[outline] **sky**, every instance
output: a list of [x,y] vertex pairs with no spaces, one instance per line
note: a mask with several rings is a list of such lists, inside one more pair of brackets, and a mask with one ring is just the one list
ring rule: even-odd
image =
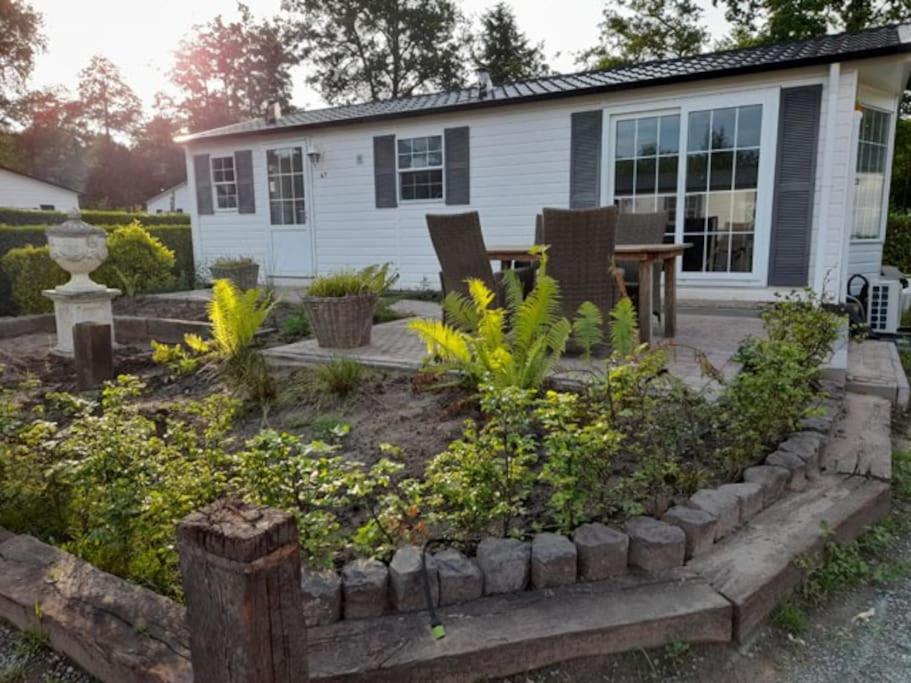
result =
[[[149,107],[156,93],[169,87],[167,74],[173,62],[173,52],[195,24],[205,23],[219,14],[227,17],[236,15],[236,0],[155,0],[149,3],[130,0],[30,0],[33,7],[43,14],[48,50],[39,56],[31,83],[32,87],[63,85],[75,92],[79,72],[94,54],[103,54],[119,67],[125,80]],[[579,70],[574,54],[596,43],[604,0],[511,0],[520,28],[535,42],[543,41],[550,66],[558,72]],[[312,109],[324,105],[318,94],[305,84],[306,66],[294,70],[293,105]],[[726,32],[722,11],[711,6],[710,0],[698,0],[706,9],[706,21],[716,38]],[[281,0],[245,0],[258,17],[278,14]],[[498,0],[458,0],[468,16],[477,16]]]

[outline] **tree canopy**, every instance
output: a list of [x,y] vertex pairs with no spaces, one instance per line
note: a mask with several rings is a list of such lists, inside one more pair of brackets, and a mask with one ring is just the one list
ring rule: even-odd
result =
[[473,59],[476,65],[486,68],[493,82],[497,83],[545,75],[548,71],[542,43],[532,44],[525,34],[520,31],[512,8],[506,2],[501,2],[485,12],[480,19],[480,30],[474,38],[472,49]]
[[579,54],[579,61],[594,68],[606,68],[621,63],[630,63],[692,55],[701,52],[709,39],[709,32],[702,22],[703,9],[693,0],[617,0],[604,8],[599,45]]
[[23,0],[0,0],[0,123],[9,115],[7,110],[12,99],[24,91],[28,78],[32,72],[37,54],[45,48],[45,39],[42,33],[42,16]]
[[124,82],[117,66],[103,56],[95,55],[80,73],[78,87],[83,119],[93,132],[101,133],[110,141],[112,133],[119,133],[123,136],[132,136],[142,116],[142,104],[132,89]]
[[463,78],[463,57],[462,16],[453,0],[285,0],[282,6],[291,13],[302,47],[301,56],[314,69],[309,81],[329,103],[336,104],[407,96],[433,87],[446,88],[458,86]]

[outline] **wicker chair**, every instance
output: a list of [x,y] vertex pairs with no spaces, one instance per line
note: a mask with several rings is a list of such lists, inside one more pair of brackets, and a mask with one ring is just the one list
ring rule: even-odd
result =
[[[496,295],[497,305],[502,305],[503,301],[502,273],[494,273],[487,255],[482,233],[478,211],[465,213],[440,215],[427,214],[426,219],[431,239],[441,267],[440,278],[442,293],[444,297],[450,292],[457,292],[468,296],[467,280],[471,278],[481,279]],[[533,271],[529,268],[521,268],[516,270],[527,292],[533,280]]]
[[591,301],[601,310],[606,324],[609,319],[609,314],[620,297],[618,285],[610,270],[614,255],[617,212],[615,207],[569,210],[543,208],[540,235],[536,235],[536,240],[548,244],[548,274],[555,278],[560,285],[562,313],[571,320],[583,302]]
[[[663,244],[668,218],[666,212],[656,212],[654,213],[621,213],[618,218],[616,240],[616,244]],[[623,269],[625,273],[624,278],[626,286],[636,303],[639,283],[638,276],[638,262],[619,260],[616,264]],[[653,264],[652,283],[652,312],[660,318],[661,304],[661,270],[658,264]]]

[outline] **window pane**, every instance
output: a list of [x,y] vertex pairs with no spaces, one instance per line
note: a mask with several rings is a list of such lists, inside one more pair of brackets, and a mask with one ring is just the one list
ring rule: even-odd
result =
[[421,152],[425,152],[427,149],[427,138],[414,138],[412,141],[412,151],[416,153]]
[[659,171],[658,176],[658,192],[676,192],[677,186],[678,164],[678,156],[659,157],[658,164]]
[[711,190],[729,190],[732,188],[733,172],[733,152],[713,152],[711,155],[711,164],[710,181],[709,186]]
[[617,161],[615,165],[615,195],[621,196],[632,194],[633,190],[634,166],[635,161],[629,160]]
[[694,234],[690,235],[684,235],[684,241],[692,244],[692,247],[684,250],[682,258],[682,267],[683,271],[692,272],[699,272],[703,270],[703,264],[705,248],[705,237],[701,234]]
[[304,197],[303,174],[297,174],[292,177],[293,183],[293,198],[300,198]]
[[687,138],[687,147],[689,151],[700,151],[707,150],[709,145],[709,137],[710,111],[702,111],[689,113],[689,118]]
[[736,108],[728,108],[726,109],[717,109],[712,112],[712,149],[729,149],[734,147],[734,137],[736,114]]
[[742,191],[732,193],[732,223],[731,228],[735,231],[753,231],[755,227],[756,199],[757,194],[755,190],[752,191]]
[[885,201],[885,170],[887,155],[887,143],[890,121],[889,114],[864,107],[862,111],[860,138],[857,151],[857,175],[856,180],[852,236],[856,238],[878,238],[881,232]]
[[400,139],[397,141],[398,151],[399,155],[407,155],[411,153],[412,149],[412,139]]
[[280,162],[280,169],[282,173],[292,173],[291,160],[290,156],[286,149],[281,153]]
[[726,272],[728,269],[729,247],[729,237],[727,233],[711,234],[707,237],[706,247],[705,270],[709,272]]
[[306,223],[305,202],[302,200],[297,200],[294,202],[295,212],[295,224],[302,224]]
[[273,225],[281,225],[282,223],[281,202],[273,201],[270,204],[270,223]]
[[637,141],[637,156],[647,156],[656,155],[657,149],[658,121],[656,117],[643,118],[638,120]]
[[738,150],[736,154],[735,188],[742,189],[757,188],[758,178],[759,150]]
[[669,116],[661,117],[660,124],[659,154],[677,153],[679,149],[679,116]]
[[754,234],[734,234],[731,238],[731,264],[730,268],[731,272],[752,272]]
[[635,185],[637,194],[642,193],[650,193],[654,192],[656,184],[656,159],[652,157],[650,158],[641,158],[636,161],[636,181]]
[[635,197],[633,212],[636,213],[652,213],[656,211],[656,199],[653,194],[641,197]]
[[730,230],[732,203],[732,193],[709,193],[707,200],[707,224],[710,231],[721,232],[726,232]]
[[429,152],[427,156],[427,163],[432,166],[439,166],[443,164],[442,157],[442,151],[435,151],[433,152]]
[[700,153],[702,154],[690,154],[687,158],[686,185],[687,191],[706,191],[708,183],[708,154]]
[[752,147],[759,146],[760,142],[761,121],[762,109],[762,105],[756,105],[752,106],[744,107],[739,108],[738,119],[737,147]]
[[278,170],[278,161],[277,156],[275,152],[270,149],[267,153],[267,172],[270,174],[276,173]]
[[695,194],[686,196],[685,209],[684,232],[703,232],[705,229],[705,205],[706,195],[702,194]]
[[634,156],[635,144],[635,120],[618,121],[616,133],[617,137],[616,148],[616,158],[628,158]]
[[302,151],[300,147],[293,148],[293,155],[292,159],[293,163],[293,171],[297,173],[303,173]]
[[429,138],[428,139],[428,150],[433,151],[442,152],[442,140],[441,136],[434,136]]

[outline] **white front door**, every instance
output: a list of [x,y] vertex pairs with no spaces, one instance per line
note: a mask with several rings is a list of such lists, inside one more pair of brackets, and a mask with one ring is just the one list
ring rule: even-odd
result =
[[307,190],[309,186],[309,162],[303,146],[291,146],[266,150],[266,157],[269,221],[268,235],[270,259],[269,270],[272,277],[306,277],[313,275],[313,259],[312,248],[313,238],[311,216]]

